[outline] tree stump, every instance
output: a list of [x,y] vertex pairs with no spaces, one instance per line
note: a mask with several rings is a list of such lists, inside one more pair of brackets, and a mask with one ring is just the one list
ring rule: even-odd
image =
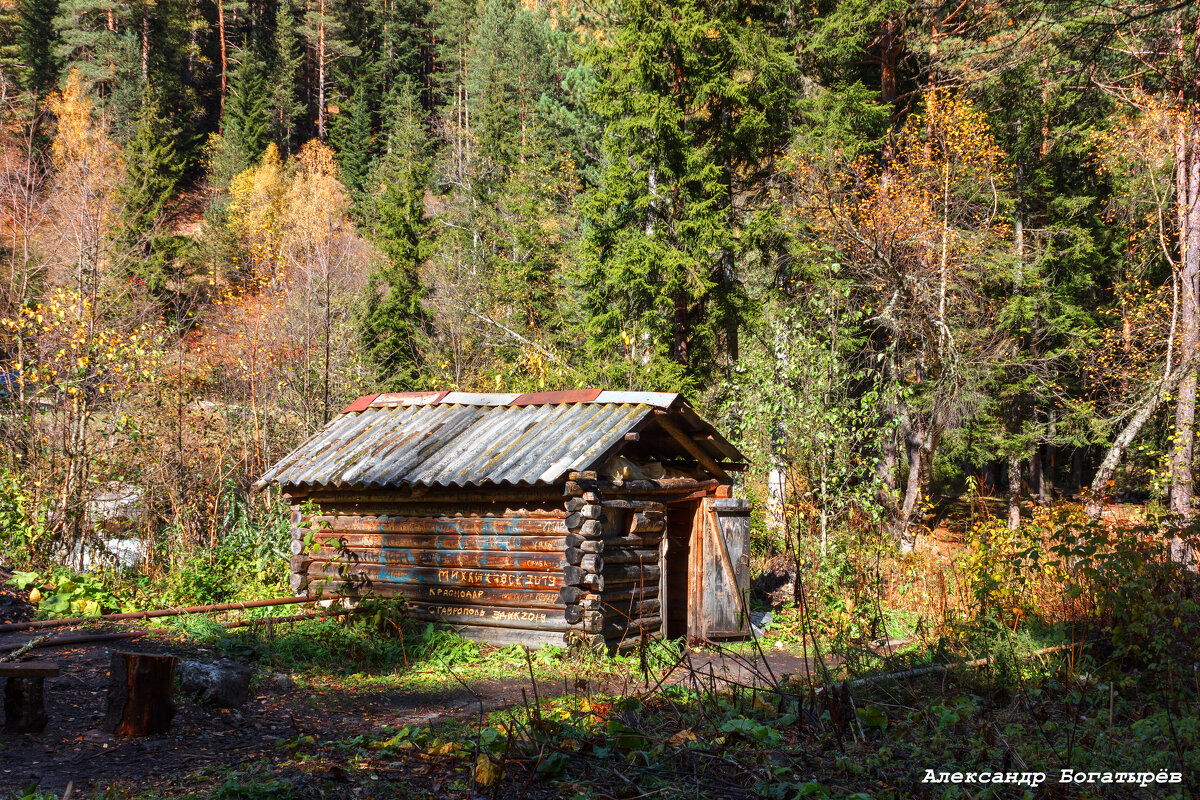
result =
[[7,678],[4,694],[5,733],[39,733],[46,727],[48,719],[44,708],[44,678],[58,676],[59,670],[56,664],[44,662],[28,662],[22,663],[0,663],[0,678]]
[[102,726],[105,731],[116,734],[139,736],[166,733],[176,710],[173,700],[175,666],[177,659],[173,656],[136,653],[113,652],[111,662],[106,717]]
[[46,727],[48,719],[44,707],[43,677],[8,677],[4,695],[5,721],[4,729],[6,733],[39,733]]

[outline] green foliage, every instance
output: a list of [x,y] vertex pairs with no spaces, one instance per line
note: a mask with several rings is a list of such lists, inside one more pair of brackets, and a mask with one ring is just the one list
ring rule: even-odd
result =
[[46,573],[18,571],[8,583],[22,590],[30,589],[31,599],[36,602],[39,615],[49,617],[93,617],[122,610],[120,599],[113,593],[114,576],[107,573],[79,573],[60,567]]
[[244,50],[238,56],[237,62],[229,75],[229,85],[223,121],[222,136],[223,146],[229,149],[229,158],[234,175],[258,161],[271,140],[271,109],[266,66],[260,61],[252,50]]
[[21,0],[18,5],[19,23],[18,38],[23,87],[39,97],[45,97],[57,85],[59,62],[54,50],[54,20],[58,13],[59,0]]
[[580,276],[590,355],[600,364],[603,381],[616,385],[646,386],[635,373],[643,373],[656,388],[692,390],[717,367],[722,349],[735,356],[742,295],[734,265],[743,256],[740,219],[730,211],[738,182],[776,143],[788,96],[784,78],[791,64],[783,43],[769,31],[775,8],[750,2],[732,7],[690,1],[666,4],[638,2],[623,5],[612,45],[595,50],[601,77],[591,104],[607,122],[603,142],[606,170],[582,206],[588,229],[583,239]]
[[176,193],[184,168],[177,146],[179,131],[172,126],[169,115],[165,114],[156,92],[148,90],[143,99],[134,127],[134,134],[125,146],[123,154],[127,165],[123,183],[118,190],[118,200],[122,207],[122,225],[120,236],[125,246],[135,257],[130,268],[131,276],[141,279],[154,294],[161,293],[171,272],[170,258],[178,251],[178,244],[161,231],[166,205]]
[[35,516],[30,514],[28,508],[31,498],[25,490],[20,474],[6,470],[0,470],[0,551],[10,562],[17,563],[25,562],[35,556],[41,527]]
[[375,368],[380,387],[396,390],[411,390],[420,387],[427,372],[424,340],[430,333],[430,320],[421,303],[426,293],[418,271],[431,251],[430,224],[424,208],[424,194],[430,166],[418,118],[415,96],[411,91],[402,91],[387,109],[391,122],[386,133],[385,152],[372,166],[358,205],[362,221],[387,260],[372,273],[358,325],[368,359]]

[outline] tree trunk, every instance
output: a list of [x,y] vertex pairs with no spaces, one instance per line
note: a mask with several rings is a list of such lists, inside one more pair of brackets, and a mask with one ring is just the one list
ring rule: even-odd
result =
[[[220,88],[220,109],[223,115],[225,105],[227,86],[227,78],[228,68],[226,34],[224,15],[223,0],[217,0],[217,10],[219,42],[221,65]],[[222,119],[222,130],[224,128]]]
[[1020,503],[1021,467],[1020,459],[1015,455],[1008,457],[1008,485],[1007,489],[1008,511],[1008,530],[1015,530],[1019,527],[1021,519]]
[[1126,450],[1135,439],[1163,400],[1164,396],[1176,390],[1185,375],[1195,376],[1197,355],[1194,351],[1187,359],[1163,378],[1156,382],[1135,410],[1129,421],[1114,440],[1097,470],[1090,487],[1085,506],[1086,513],[1093,518],[1100,517],[1105,492]]
[[321,1],[321,21],[318,27],[317,63],[318,79],[318,140],[325,141],[325,122],[326,116],[325,99],[326,37],[325,19],[326,9],[325,0]]
[[1038,505],[1045,505],[1043,470],[1043,465],[1041,455],[1041,445],[1035,445],[1029,459],[1030,491]]
[[175,665],[177,660],[174,656],[114,652],[111,659],[107,709],[103,730],[120,735],[146,735],[166,733],[176,710],[173,699]]
[[[1180,358],[1182,363],[1190,363],[1200,341],[1200,310],[1197,281],[1200,276],[1200,121],[1194,108],[1177,126],[1175,148],[1175,187],[1179,224],[1179,290]],[[1181,378],[1176,395],[1175,427],[1171,456],[1171,511],[1182,518],[1193,515],[1193,466],[1197,388],[1196,366],[1192,363]],[[1193,67],[1200,67],[1200,38],[1196,39]],[[1200,73],[1193,76],[1196,91],[1200,91]],[[1182,30],[1178,28],[1176,34],[1182,52]],[[1188,108],[1184,97],[1180,96],[1181,108]],[[1200,35],[1200,18],[1196,30]]]

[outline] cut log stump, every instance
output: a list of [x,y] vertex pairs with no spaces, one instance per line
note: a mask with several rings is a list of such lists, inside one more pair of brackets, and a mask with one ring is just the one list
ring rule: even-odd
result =
[[106,718],[102,727],[106,731],[114,734],[139,736],[166,733],[176,710],[173,700],[174,676],[177,659],[173,656],[136,653],[114,652],[111,659]]
[[0,663],[0,678],[7,678],[4,695],[5,721],[4,729],[6,733],[39,733],[46,727],[47,719],[44,704],[44,678],[57,676],[60,672],[56,663],[33,661],[21,663]]

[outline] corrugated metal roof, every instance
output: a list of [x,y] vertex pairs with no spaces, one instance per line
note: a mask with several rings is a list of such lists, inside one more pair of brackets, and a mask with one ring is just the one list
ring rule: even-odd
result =
[[[687,407],[675,394],[587,390],[578,392],[525,395],[446,392],[398,393],[362,396],[305,443],[272,467],[258,482],[300,487],[383,488],[418,485],[447,487],[489,484],[554,484],[570,472],[596,468],[603,457],[621,443],[625,434],[639,428],[645,419],[666,408],[681,414]],[[741,460],[739,453],[694,413],[678,418],[692,422],[684,427],[707,434],[702,444],[718,461]]]

